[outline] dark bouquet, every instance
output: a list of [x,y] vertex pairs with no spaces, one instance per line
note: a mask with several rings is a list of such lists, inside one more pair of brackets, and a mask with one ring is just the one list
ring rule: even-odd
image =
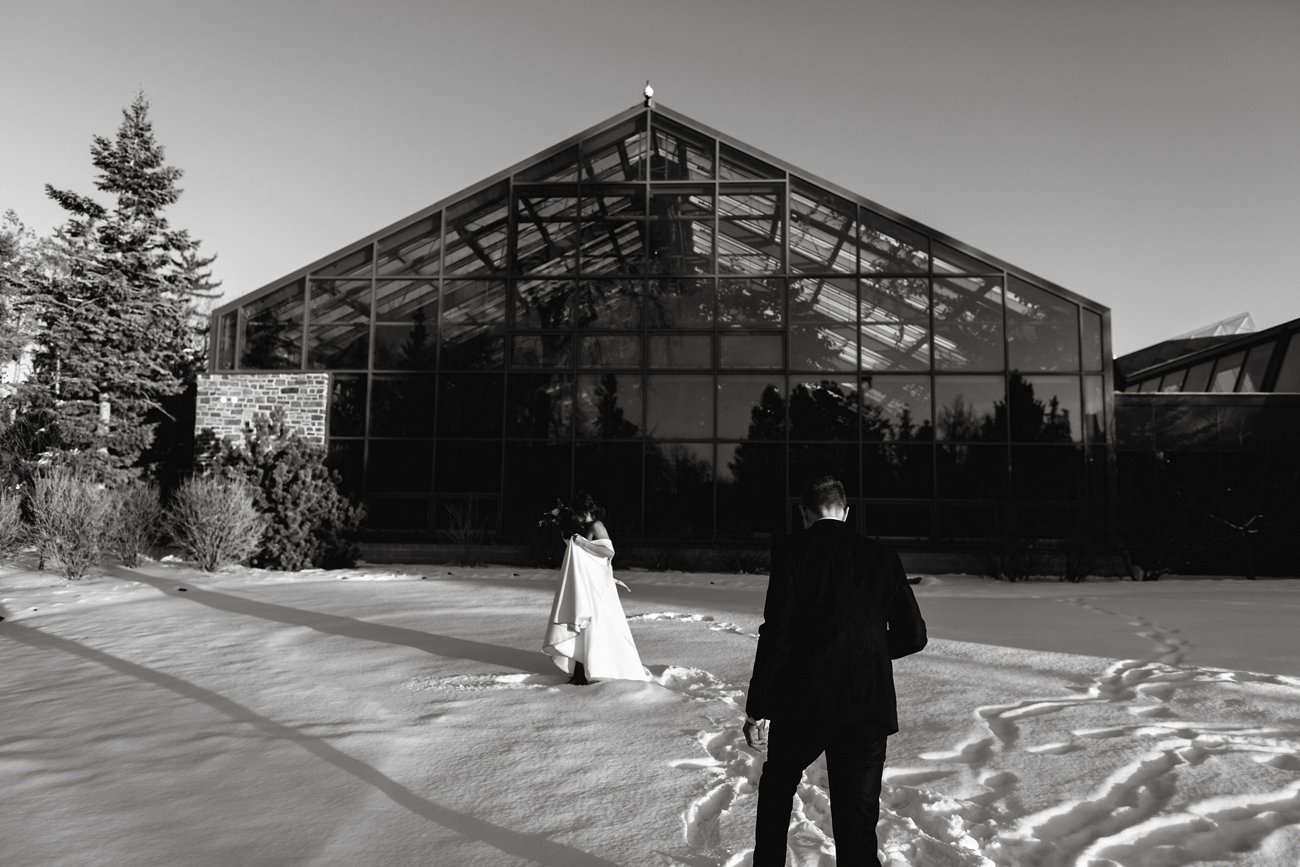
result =
[[538,521],[538,527],[557,530],[563,539],[567,539],[575,533],[582,532],[583,524],[578,520],[572,507],[565,504],[557,498],[554,507],[545,512]]

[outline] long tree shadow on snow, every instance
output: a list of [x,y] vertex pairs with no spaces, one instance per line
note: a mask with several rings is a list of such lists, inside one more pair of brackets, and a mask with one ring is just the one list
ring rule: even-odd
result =
[[451,809],[423,797],[369,765],[300,730],[265,717],[226,697],[169,674],[134,663],[59,636],[6,620],[0,624],[0,636],[39,649],[61,651],[104,666],[109,669],[154,685],[208,706],[236,722],[250,725],[264,736],[299,747],[380,791],[395,803],[418,816],[516,857],[551,867],[619,867],[614,863],[575,848],[551,841],[544,835],[518,832]]
[[105,572],[117,578],[146,584],[166,594],[228,612],[311,629],[330,635],[407,647],[442,657],[469,660],[537,674],[554,674],[555,670],[541,651],[533,652],[466,639],[375,623],[342,616],[315,612],[272,603],[255,601],[195,587],[190,583],[146,574],[118,566],[106,566]]

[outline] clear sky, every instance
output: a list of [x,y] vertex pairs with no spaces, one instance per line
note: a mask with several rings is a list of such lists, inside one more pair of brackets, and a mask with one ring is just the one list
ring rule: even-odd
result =
[[184,195],[170,215],[219,257],[215,269],[228,298],[248,292],[636,104],[647,77],[665,106],[1112,308],[1115,350],[1123,353],[1248,309],[1261,328],[1300,316],[1300,269],[1292,264],[1300,238],[1300,0],[721,0],[712,3],[665,0],[394,0],[390,2],[235,0],[0,0],[0,65],[6,81],[0,111],[0,203],[42,234],[63,217],[43,193],[44,183],[91,193],[90,137],[116,132],[121,110],[142,88],[169,161],[184,170]]

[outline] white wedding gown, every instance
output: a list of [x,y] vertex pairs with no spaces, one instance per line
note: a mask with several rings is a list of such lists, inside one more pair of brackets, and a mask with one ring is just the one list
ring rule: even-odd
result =
[[590,541],[575,535],[568,543],[544,641],[544,650],[563,672],[573,674],[575,661],[582,663],[589,679],[609,679],[648,680],[648,675],[642,665],[620,601],[612,570],[613,544],[607,539]]

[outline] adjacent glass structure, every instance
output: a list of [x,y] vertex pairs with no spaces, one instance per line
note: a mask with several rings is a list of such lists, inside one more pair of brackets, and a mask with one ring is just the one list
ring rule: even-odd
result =
[[788,529],[799,490],[810,479],[830,472],[844,481],[866,532],[927,545],[964,542],[989,532],[988,516],[1016,503],[1046,537],[1066,535],[1083,506],[1106,498],[1112,411],[1108,310],[661,108],[634,109],[215,312],[212,360],[216,371],[325,370],[333,373],[328,435],[336,466],[367,505],[372,531],[433,536],[468,506],[503,541],[523,538],[553,501],[586,487],[607,504],[614,534],[645,542],[752,543]]
[[1256,333],[1236,333],[1167,341],[1115,360],[1124,392],[1116,396],[1116,463],[1119,482],[1115,508],[1119,535],[1133,559],[1147,569],[1191,573],[1296,575],[1300,568],[1295,549],[1295,527],[1300,524],[1300,405],[1300,319]]

